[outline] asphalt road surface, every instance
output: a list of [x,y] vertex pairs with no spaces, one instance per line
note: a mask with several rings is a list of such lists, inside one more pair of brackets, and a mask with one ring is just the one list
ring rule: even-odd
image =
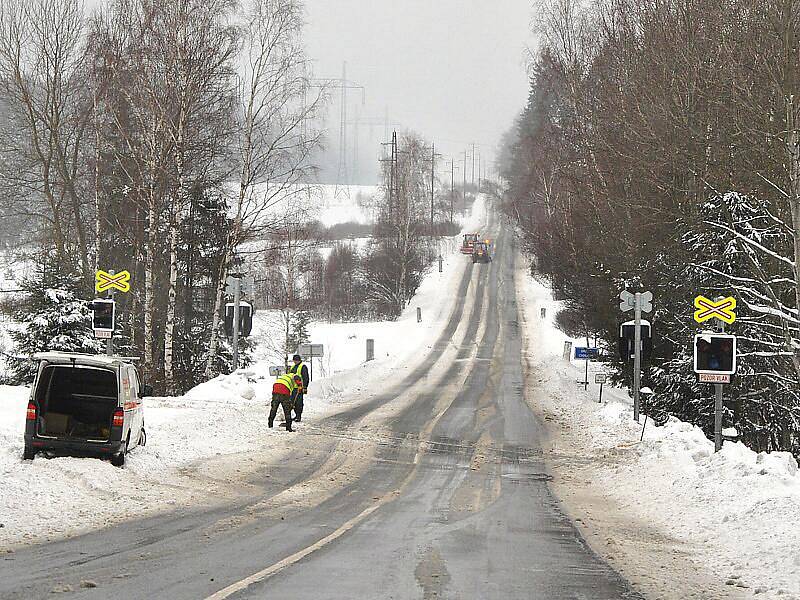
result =
[[[254,599],[578,599],[596,600],[638,598],[625,581],[589,549],[550,492],[540,445],[542,428],[523,398],[522,343],[515,292],[515,253],[510,235],[498,228],[494,262],[470,266],[459,285],[457,301],[449,321],[427,358],[397,386],[309,430],[323,437],[323,452],[299,453],[296,461],[267,470],[254,497],[211,508],[196,508],[118,526],[70,540],[22,549],[0,563],[0,599],[57,597],[191,600]],[[369,447],[366,458],[339,487],[319,495],[319,501],[288,505],[282,490],[300,488],[309,489],[349,459],[340,446],[356,442]],[[359,441],[359,423],[402,398],[405,403],[382,422],[381,435]]]

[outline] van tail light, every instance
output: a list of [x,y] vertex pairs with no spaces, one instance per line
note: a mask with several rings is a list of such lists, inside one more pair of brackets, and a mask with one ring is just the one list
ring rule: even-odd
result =
[[124,411],[121,409],[117,409],[113,414],[112,427],[122,427],[124,423]]
[[36,419],[36,408],[34,403],[30,401],[27,407],[26,418],[27,421],[35,421]]

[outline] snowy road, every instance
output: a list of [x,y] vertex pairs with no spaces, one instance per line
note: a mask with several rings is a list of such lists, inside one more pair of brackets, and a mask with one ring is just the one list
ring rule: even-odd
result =
[[604,599],[635,598],[624,581],[588,549],[549,491],[541,447],[542,429],[524,400],[521,360],[522,341],[515,289],[515,256],[509,235],[499,232],[495,262],[469,269],[452,293],[459,295],[450,319],[425,361],[394,387],[305,430],[316,435],[313,453],[303,448],[310,435],[296,437],[298,448],[289,465],[275,465],[255,478],[253,496],[219,507],[174,513],[122,525],[74,539],[19,550],[3,559],[0,598],[40,598],[60,590],[59,596],[147,598],[481,598]]

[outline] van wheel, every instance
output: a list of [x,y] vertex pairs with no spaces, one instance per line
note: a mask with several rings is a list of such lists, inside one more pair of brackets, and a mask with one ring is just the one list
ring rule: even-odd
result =
[[125,462],[125,455],[124,451],[112,456],[110,459],[111,464],[116,467],[123,467]]
[[143,426],[140,432],[139,445],[140,446],[144,446],[146,445],[147,439],[146,431],[144,427]]
[[23,455],[23,459],[26,460],[33,460],[35,456],[36,452],[34,449],[28,446],[24,447]]

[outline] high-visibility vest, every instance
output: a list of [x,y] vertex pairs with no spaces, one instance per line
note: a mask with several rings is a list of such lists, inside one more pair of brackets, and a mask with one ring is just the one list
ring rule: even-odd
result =
[[305,363],[301,362],[299,364],[293,365],[289,368],[289,373],[294,373],[298,374],[302,376],[302,369]]
[[285,374],[277,377],[276,379],[276,383],[280,383],[286,386],[290,393],[294,391],[297,387],[294,381],[294,375],[290,374]]

